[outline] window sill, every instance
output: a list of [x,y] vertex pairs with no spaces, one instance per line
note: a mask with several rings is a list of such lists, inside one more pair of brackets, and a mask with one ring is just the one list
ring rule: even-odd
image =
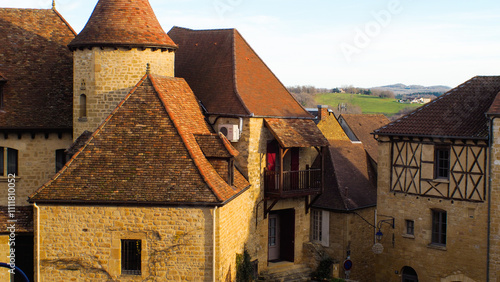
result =
[[5,183],[9,182],[9,179],[15,179],[15,182],[17,182],[21,180],[22,178],[18,176],[17,176],[14,178],[12,178],[4,176],[0,176],[0,182],[7,182]]
[[87,122],[88,121],[87,117],[79,117],[78,120],[80,122]]
[[446,245],[441,245],[432,243],[426,246],[429,248],[439,250],[445,251],[447,250]]
[[415,239],[415,236],[410,234],[403,234],[402,237],[405,238],[411,239]]

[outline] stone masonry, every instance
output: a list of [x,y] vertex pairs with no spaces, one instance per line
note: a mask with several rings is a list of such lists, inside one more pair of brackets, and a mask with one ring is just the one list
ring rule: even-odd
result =
[[[99,48],[95,47],[91,49],[77,50],[73,53],[74,57],[74,67],[73,126],[73,138],[75,139],[86,130],[93,132],[115,108],[138,82],[146,72],[148,63],[150,66],[150,70],[153,74],[170,77],[174,77],[174,52],[148,49],[142,50],[135,48],[131,49]],[[81,112],[80,98],[82,94],[86,96],[86,114]]]

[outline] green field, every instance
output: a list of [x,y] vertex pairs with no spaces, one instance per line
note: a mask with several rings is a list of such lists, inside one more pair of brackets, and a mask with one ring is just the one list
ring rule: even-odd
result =
[[384,114],[388,116],[391,116],[406,108],[414,109],[422,105],[417,104],[406,104],[400,103],[395,99],[385,98],[381,98],[372,96],[357,94],[332,93],[328,93],[324,94],[316,94],[316,103],[324,105],[329,105],[335,109],[339,103],[348,103],[352,105],[359,106],[361,109],[363,114]]

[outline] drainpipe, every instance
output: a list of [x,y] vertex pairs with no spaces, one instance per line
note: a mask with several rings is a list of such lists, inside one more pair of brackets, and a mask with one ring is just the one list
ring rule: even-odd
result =
[[243,119],[241,116],[239,119],[240,124],[239,129],[239,138],[240,140],[242,135],[243,129]]
[[489,121],[490,121],[489,136],[489,157],[488,180],[488,211],[487,234],[487,260],[486,277],[486,281],[489,281],[490,267],[490,248],[491,244],[490,240],[491,232],[491,207],[492,175],[491,176],[493,162],[492,159],[493,143],[494,145],[493,136],[493,129],[494,121],[496,117],[492,117]]
[[37,239],[36,237],[37,247],[36,252],[37,256],[36,267],[37,265],[36,281],[40,282],[40,232],[40,227],[39,229],[40,223],[40,212],[39,208],[35,202],[33,205],[35,208],[37,212],[37,223],[36,227],[37,233]]
[[213,220],[213,281],[215,282],[216,280],[216,213],[218,208],[217,205],[214,209]]

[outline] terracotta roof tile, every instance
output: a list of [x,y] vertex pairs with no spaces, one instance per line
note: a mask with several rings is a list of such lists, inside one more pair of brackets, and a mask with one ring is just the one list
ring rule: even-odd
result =
[[399,119],[373,132],[377,135],[410,136],[433,137],[467,138],[474,139],[486,139],[488,135],[488,121],[485,115],[500,91],[500,76],[478,76],[469,80],[429,103],[419,108],[406,116]]
[[0,8],[0,70],[1,76],[9,80],[3,85],[4,106],[0,113],[0,129],[70,129],[72,125],[72,111],[73,61],[71,52],[67,49],[67,44],[75,37],[75,33],[63,18],[54,10],[22,9],[14,9]]
[[370,156],[377,163],[378,155],[378,142],[371,133],[375,130],[389,123],[390,122],[388,118],[381,114],[343,114],[338,118],[343,118],[346,122],[349,127],[363,145]]
[[99,0],[89,20],[84,28],[80,33],[69,45],[70,49],[89,47],[115,46],[134,47],[152,47],[172,49],[176,49],[177,45],[172,40],[164,31],[158,21],[148,0]]
[[238,155],[237,151],[230,143],[226,145],[225,141],[227,140],[223,134],[212,134],[208,135],[195,135],[196,140],[202,151],[204,155],[208,158],[212,157],[219,158],[230,158]]
[[61,202],[130,203],[185,204],[208,203],[219,204],[232,198],[249,185],[239,172],[235,172],[236,185],[232,187],[225,183],[206,158],[196,140],[195,135],[209,135],[210,131],[193,93],[183,79],[147,75],[138,84],[96,131],[86,144],[53,179],[41,187],[31,196],[30,201]]
[[184,77],[209,113],[248,116],[252,115],[259,116],[288,117],[313,118],[293,97],[244,39],[235,29],[208,30],[196,30],[174,27],[169,31],[168,35],[180,45],[176,55],[175,67],[177,76]]
[[302,147],[327,146],[329,145],[328,141],[321,132],[313,120],[299,119],[289,119],[265,118],[265,124],[283,148]]
[[349,141],[330,141],[329,154],[325,165],[327,173],[325,180],[325,191],[315,203],[313,206],[317,208],[321,208],[339,211],[346,211],[375,206],[377,197],[376,192],[376,172],[371,165],[364,148],[362,144],[356,143]]
[[92,132],[85,130],[73,143],[65,152],[67,153],[65,154],[71,155],[71,156],[77,153],[80,149],[84,147],[87,142],[92,136]]
[[33,206],[17,206],[15,209],[15,218],[9,218],[8,206],[0,206],[0,233],[7,233],[7,227],[9,224],[8,220],[14,219],[18,221],[15,222],[16,226],[16,233],[26,233],[33,232]]

